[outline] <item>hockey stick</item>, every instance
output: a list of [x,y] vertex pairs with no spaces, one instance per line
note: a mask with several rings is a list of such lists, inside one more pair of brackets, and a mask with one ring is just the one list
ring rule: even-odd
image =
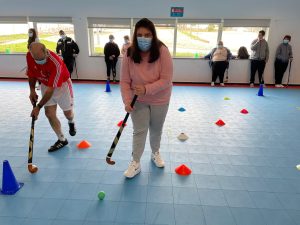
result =
[[[35,121],[35,117],[32,117],[31,126],[30,138],[29,143],[28,161],[28,171],[31,173],[36,173],[38,171],[38,167],[37,166],[32,164],[33,152],[34,136],[34,129]],[[35,102],[33,105],[33,109],[36,105],[36,104]]]
[[286,86],[287,88],[289,84],[289,82],[291,71],[292,61],[290,59],[289,67],[289,71],[288,78]]
[[[111,158],[117,145],[121,135],[126,123],[130,113],[127,112],[125,117],[122,123],[116,136],[115,137],[110,149],[108,153],[106,158],[106,162],[111,165],[114,165],[115,163],[115,161],[111,160]],[[136,95],[134,95],[133,99],[130,105],[133,107],[136,101],[138,96]]]

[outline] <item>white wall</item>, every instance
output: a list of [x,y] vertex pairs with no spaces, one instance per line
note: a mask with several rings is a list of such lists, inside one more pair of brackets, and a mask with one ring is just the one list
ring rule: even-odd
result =
[[[285,34],[291,34],[294,54],[294,59],[290,83],[296,84],[300,84],[300,33],[298,21],[300,20],[300,1],[296,0],[250,0],[228,0],[224,1],[216,0],[108,0],[54,0],[48,1],[42,0],[38,1],[34,0],[0,0],[0,16],[69,16],[73,17],[76,40],[80,47],[81,52],[77,60],[79,78],[84,79],[105,79],[105,65],[103,57],[88,57],[88,43],[87,24],[86,17],[114,17],[129,18],[134,17],[165,18],[169,18],[170,10],[170,6],[184,6],[184,18],[197,18],[252,19],[271,19],[269,38],[270,52],[270,59],[265,71],[265,77],[266,83],[273,83],[273,64],[276,48]],[[191,59],[174,59],[174,81],[203,82],[209,82],[211,77],[207,61]],[[24,77],[24,74],[19,72],[25,65],[25,59],[24,55],[0,55],[0,77]],[[231,62],[230,69],[230,81],[236,83],[246,83],[249,79],[249,60],[238,60]]]

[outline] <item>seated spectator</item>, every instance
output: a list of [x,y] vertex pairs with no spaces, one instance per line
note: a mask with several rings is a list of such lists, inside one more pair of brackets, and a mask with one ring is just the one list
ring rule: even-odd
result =
[[223,46],[223,42],[221,41],[219,41],[217,48],[212,49],[212,50],[209,54],[204,57],[206,59],[210,59],[210,64],[212,68],[212,79],[211,86],[215,86],[215,83],[218,77],[219,77],[220,84],[221,86],[225,86],[224,83],[224,74],[229,65],[229,60],[231,59],[232,55],[229,49]]

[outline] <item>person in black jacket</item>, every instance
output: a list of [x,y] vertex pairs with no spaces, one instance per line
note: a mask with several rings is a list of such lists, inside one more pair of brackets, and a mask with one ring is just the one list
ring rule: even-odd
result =
[[59,34],[61,38],[58,40],[56,49],[56,53],[62,56],[64,63],[65,63],[70,74],[71,77],[71,73],[72,75],[75,59],[78,53],[79,55],[79,50],[78,46],[74,40],[72,40],[72,38],[66,36],[65,32],[62,29],[61,31],[60,29]]
[[105,44],[104,50],[105,60],[107,68],[107,80],[110,80],[110,71],[112,70],[113,76],[113,80],[115,83],[116,79],[116,65],[120,54],[120,50],[117,44],[115,43],[114,42],[114,37],[113,35],[109,35],[109,42]]

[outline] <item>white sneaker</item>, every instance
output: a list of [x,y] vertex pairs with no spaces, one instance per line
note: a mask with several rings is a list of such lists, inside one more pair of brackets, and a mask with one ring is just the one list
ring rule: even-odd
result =
[[131,163],[129,165],[128,169],[124,172],[124,176],[128,178],[132,178],[138,174],[139,172],[140,174],[141,168],[140,163],[138,163],[135,161],[131,161]]
[[266,88],[267,87],[266,84],[263,84],[263,87]]
[[165,166],[165,162],[164,161],[161,157],[158,151],[153,154],[151,154],[151,158],[154,163],[157,167],[161,168]]
[[37,90],[41,90],[41,86],[40,84],[37,86],[36,87]]
[[224,87],[226,85],[223,83],[219,83],[221,84],[219,85]]
[[250,87],[253,88],[254,86],[254,84],[252,83],[250,83]]
[[281,88],[281,85],[277,84],[274,86],[277,88]]
[[211,82],[211,85],[212,87],[216,85],[215,84],[214,82]]
[[286,87],[284,85],[280,84],[280,87],[282,88]]

